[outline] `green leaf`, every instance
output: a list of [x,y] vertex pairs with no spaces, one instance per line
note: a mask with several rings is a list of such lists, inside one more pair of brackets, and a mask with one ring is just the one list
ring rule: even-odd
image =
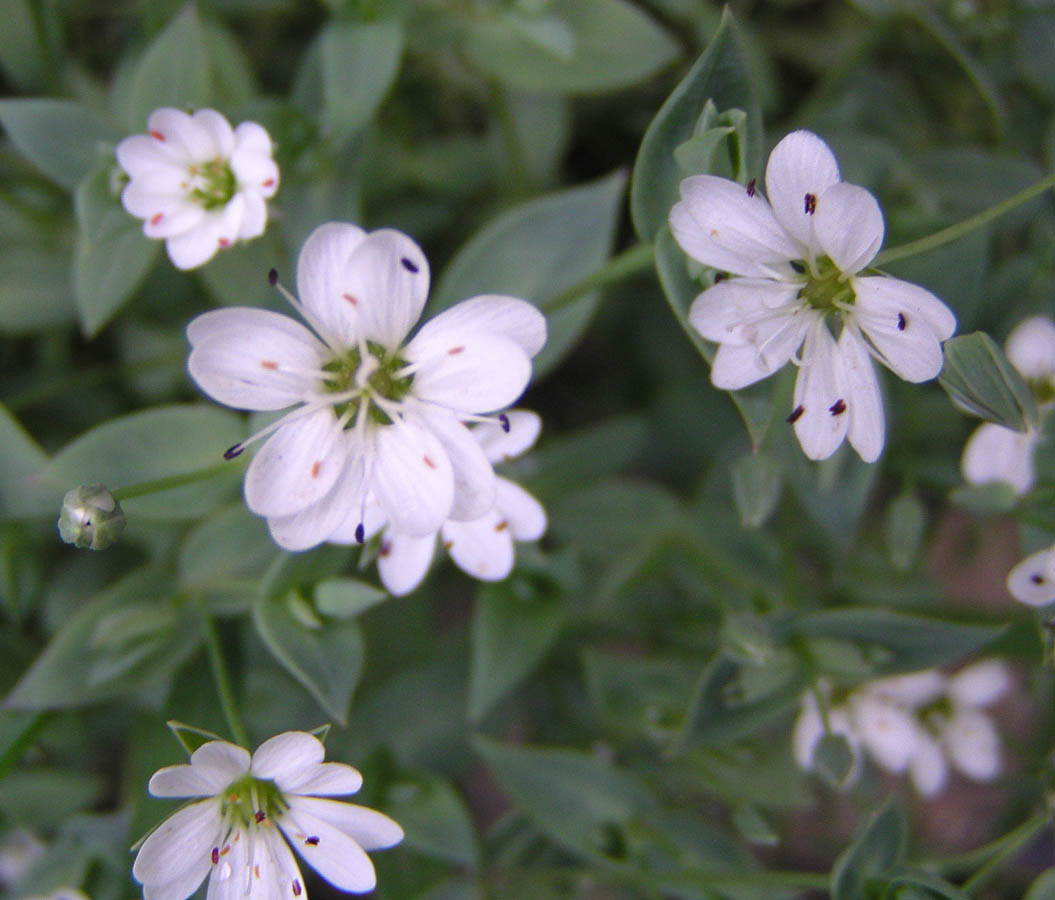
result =
[[[903,893],[896,890],[901,887],[917,888],[921,889],[920,895],[928,900],[939,897],[943,900],[970,900],[970,895],[934,874],[921,871],[909,871],[900,873],[889,879],[887,887],[890,896],[896,897],[901,900]],[[1028,896],[1025,900],[1031,900]]]
[[727,6],[723,14],[722,21],[703,54],[665,102],[649,126],[642,141],[634,167],[631,188],[631,213],[634,226],[642,240],[652,242],[666,224],[670,210],[679,197],[679,185],[684,176],[675,157],[676,149],[694,136],[697,124],[709,99],[720,110],[739,109],[747,113],[747,146],[741,149],[741,156],[747,161],[746,172],[760,172],[762,145],[762,120],[742,42],[732,15]]
[[780,498],[782,482],[782,471],[778,462],[771,456],[763,452],[753,452],[741,456],[732,464],[732,483],[734,498],[741,522],[746,528],[758,528],[766,522],[775,510]]
[[422,771],[411,777],[401,777],[390,786],[386,794],[386,812],[398,821],[406,833],[406,845],[416,851],[470,869],[476,868],[479,861],[479,846],[472,818],[461,795],[447,780]]
[[91,429],[60,450],[38,474],[34,491],[22,506],[22,515],[58,513],[63,493],[80,484],[103,483],[113,490],[139,483],[217,468],[217,474],[205,480],[120,501],[130,521],[136,516],[169,519],[195,518],[231,497],[241,477],[241,466],[228,464],[229,471],[223,466],[222,451],[245,437],[244,423],[239,415],[210,406],[186,404],[157,407],[113,419]]
[[977,515],[995,515],[1008,512],[1015,508],[1018,498],[1012,485],[1001,481],[977,485],[967,484],[956,487],[949,495],[951,501]]
[[498,700],[520,683],[556,641],[565,618],[563,605],[558,592],[541,589],[538,582],[525,575],[515,574],[504,582],[486,585],[478,593],[470,631],[471,655],[468,702],[468,717],[471,722],[478,722]]
[[33,744],[39,734],[50,723],[50,715],[45,712],[0,709],[0,779],[6,776],[19,762]]
[[0,782],[0,807],[5,817],[35,830],[59,827],[71,815],[89,806],[100,797],[106,786],[102,776],[89,772],[49,768],[35,768],[11,773]]
[[915,494],[905,493],[895,499],[888,507],[886,518],[885,535],[888,554],[895,569],[903,573],[911,568],[917,558],[926,524],[925,510],[922,503]]
[[523,11],[527,7],[506,9],[500,16],[486,19],[478,17],[465,22],[464,49],[472,63],[483,72],[512,87],[540,93],[595,93],[621,88],[644,80],[677,57],[677,45],[668,34],[636,7],[622,0],[552,0],[541,15]]
[[131,296],[150,270],[159,252],[161,243],[147,238],[142,232],[141,223],[126,212],[112,192],[110,167],[105,167],[88,176],[77,188],[75,195],[75,210],[79,226],[74,261],[74,292],[83,331],[89,338],[95,335]]
[[251,578],[255,582],[277,552],[264,519],[252,514],[240,503],[221,510],[194,527],[186,536],[179,550],[177,561],[177,571],[181,584],[195,590],[203,590],[224,581]]
[[892,798],[870,817],[853,842],[836,861],[832,871],[831,888],[832,900],[862,900],[870,895],[866,887],[870,879],[883,877],[904,858],[907,842],[907,826],[903,811],[896,799]]
[[[523,298],[547,311],[546,302],[600,268],[609,259],[626,177],[620,172],[599,181],[535,199],[502,214],[463,246],[444,272],[433,295],[431,309],[432,316],[460,301],[479,294],[498,293]],[[593,316],[598,300],[598,292],[589,292],[553,314],[547,314],[548,342],[533,363],[536,377],[550,370],[572,349]]]
[[1055,900],[1055,868],[1049,868],[1038,877],[1031,885],[1023,900]]
[[222,737],[210,731],[173,720],[165,723],[189,756],[203,744],[213,741],[223,741]]
[[259,596],[253,606],[252,619],[257,632],[274,657],[316,700],[325,712],[342,726],[346,724],[351,696],[360,679],[364,657],[364,646],[361,631],[355,620],[322,623],[310,626],[297,614],[290,597],[291,592],[279,597]]
[[812,759],[812,767],[828,784],[837,789],[842,789],[847,787],[851,775],[854,771],[857,757],[845,735],[834,733],[825,733],[815,747]]
[[171,578],[167,573],[150,568],[133,571],[82,605],[64,624],[4,701],[6,708],[29,710],[70,708],[121,695],[165,680],[200,644],[201,632],[187,607],[171,596]]
[[858,641],[871,647],[876,674],[883,675],[915,671],[947,664],[982,648],[1004,633],[1004,626],[974,625],[908,614],[870,607],[843,607],[804,614],[789,624],[790,633],[808,637],[825,637]]
[[342,619],[353,618],[389,598],[388,593],[369,583],[356,579],[344,577],[336,577],[322,580],[317,583],[314,590],[315,606],[321,614]]
[[[36,473],[46,466],[48,459],[47,455],[6,408],[0,403],[0,444],[4,449],[0,456],[0,514],[5,518],[23,508],[25,502],[20,499],[25,492],[32,491]],[[53,509],[58,515],[58,505]]]
[[956,406],[963,411],[1019,432],[1024,432],[1036,426],[1038,419],[1036,405],[1029,387],[1007,359],[1000,347],[984,331],[952,338],[944,344],[945,363],[938,380]]
[[56,242],[49,240],[6,240],[0,252],[0,331],[9,336],[35,332],[73,322],[76,313],[74,295],[69,272],[69,262],[72,248],[64,233],[62,240]]
[[575,853],[591,858],[613,856],[612,847],[619,844],[623,830],[631,820],[654,806],[654,798],[640,781],[605,759],[575,750],[512,746],[476,737],[473,744],[514,804],[554,841]]
[[146,49],[131,77],[128,100],[122,111],[125,124],[132,130],[138,131],[144,129],[150,113],[159,107],[198,108],[209,106],[212,100],[211,71],[205,34],[194,2],[188,2]]
[[[0,100],[0,121],[15,147],[31,162],[52,180],[64,188],[72,190],[98,165],[102,154],[122,137],[120,131],[109,121],[93,110],[73,100],[37,98]],[[117,165],[111,154],[111,165]]]

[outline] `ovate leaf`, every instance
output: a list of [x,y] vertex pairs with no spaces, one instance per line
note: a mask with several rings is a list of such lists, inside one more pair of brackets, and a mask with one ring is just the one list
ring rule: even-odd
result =
[[1029,387],[1007,359],[1000,347],[983,331],[950,339],[944,344],[945,362],[938,380],[956,406],[966,412],[1019,432],[1024,432],[1037,425],[1038,417],[1037,408]]
[[907,825],[903,811],[895,799],[892,798],[870,817],[853,842],[836,861],[832,871],[831,892],[832,900],[861,900],[869,895],[866,885],[870,879],[883,877],[904,857],[907,844]]

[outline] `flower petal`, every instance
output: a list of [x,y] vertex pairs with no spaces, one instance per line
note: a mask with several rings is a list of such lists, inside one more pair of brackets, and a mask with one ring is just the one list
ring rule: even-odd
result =
[[409,421],[379,428],[375,437],[371,485],[393,528],[414,536],[424,536],[435,533],[449,514],[454,500],[454,477],[451,464],[441,443],[427,428]]
[[219,155],[219,150],[210,132],[202,125],[194,122],[191,116],[181,110],[173,108],[160,108],[153,111],[148,118],[148,132],[171,149],[174,154],[189,162],[210,160]]
[[340,796],[354,794],[360,789],[363,781],[361,773],[352,766],[335,762],[323,762],[311,767],[304,767],[299,780],[291,780],[282,787],[285,792],[301,795],[329,795]]
[[544,346],[547,335],[546,317],[532,304],[520,299],[503,295],[480,295],[458,303],[440,313],[425,323],[413,340],[421,339],[441,341],[452,339],[441,335],[458,335],[469,331],[503,336],[517,343],[529,357],[534,357]]
[[682,180],[680,187],[681,199],[671,210],[669,221],[674,237],[685,252],[704,265],[743,276],[773,277],[774,271],[792,272],[787,262],[803,257],[803,251],[781,226],[766,200],[758,194],[750,195],[744,187],[730,180],[710,175],[699,175]]
[[176,163],[171,153],[167,152],[162,143],[152,136],[140,134],[127,137],[118,143],[115,150],[118,163],[127,174],[135,180],[140,176],[157,171],[183,171]]
[[1016,494],[1021,495],[1029,491],[1034,481],[1033,458],[1039,435],[1032,431],[1021,433],[993,423],[985,423],[975,430],[966,443],[961,461],[961,469],[964,479],[971,484],[985,484],[993,482],[1004,482],[1012,486]]
[[214,155],[225,158],[229,157],[235,146],[235,137],[234,132],[226,118],[215,110],[206,108],[198,110],[191,116],[193,123],[207,132],[211,138],[216,151]]
[[882,678],[868,683],[867,690],[903,706],[914,709],[932,702],[944,693],[946,686],[946,678],[936,670],[927,670],[920,672]]
[[354,225],[346,223],[327,223],[316,228],[306,240],[298,257],[296,276],[297,292],[311,324],[320,326],[320,335],[341,346],[354,346],[358,339],[358,299],[351,294],[346,295],[345,280],[346,267],[353,251],[366,237],[366,232]]
[[329,493],[348,464],[353,446],[346,432],[342,431],[331,407],[324,407],[291,420],[279,427],[255,456],[246,471],[244,491],[247,504],[254,513],[265,516],[289,516],[318,502]]
[[354,298],[359,316],[359,332],[361,337],[379,342],[386,348],[395,348],[400,344],[421,315],[429,290],[429,266],[422,250],[408,235],[394,229],[381,229],[369,233],[354,249],[348,259],[342,281],[342,294]]
[[784,366],[800,347],[812,324],[819,320],[820,313],[798,305],[783,314],[759,323],[756,331],[752,332],[753,342],[742,346],[727,344],[720,345],[712,362],[711,381],[717,387],[727,390],[737,390],[761,380]]
[[948,770],[944,755],[939,744],[929,735],[920,730],[917,735],[915,750],[909,765],[909,774],[916,791],[923,797],[932,797],[941,792],[947,782]]
[[219,798],[209,798],[183,807],[165,820],[146,838],[140,848],[133,865],[133,874],[140,883],[158,882],[162,883],[181,882],[187,896],[195,890],[208,870],[208,866],[202,867],[202,860],[209,861],[211,851],[221,837],[222,822]]
[[492,465],[481,446],[470,431],[452,414],[444,410],[423,406],[420,411],[421,418],[442,445],[451,464],[454,481],[454,500],[448,518],[462,520],[475,519],[487,512],[495,504],[495,477]]
[[413,396],[463,414],[483,413],[503,408],[516,401],[526,388],[531,376],[531,361],[517,343],[501,335],[476,332],[429,334],[422,332],[405,348],[406,361],[421,367],[415,372],[412,388]]
[[394,596],[404,596],[417,588],[425,577],[434,554],[436,539],[434,532],[421,537],[415,537],[397,532],[390,528],[383,533],[377,559],[378,571],[382,582],[388,592]]
[[989,659],[967,666],[949,679],[948,694],[955,704],[966,707],[984,707],[991,706],[1005,694],[1011,685],[1011,676],[1007,667],[1001,660]]
[[516,483],[499,476],[496,480],[496,510],[508,524],[511,535],[517,541],[531,541],[539,539],[545,532],[547,525],[547,516],[544,508],[538,500]]
[[769,319],[777,320],[785,307],[789,315],[801,305],[796,299],[800,285],[760,278],[732,278],[717,283],[700,294],[691,305],[688,317],[691,324],[701,336],[716,343],[738,345],[757,344],[761,326]]
[[188,371],[199,387],[217,401],[234,408],[256,410],[278,410],[308,399],[321,383],[316,374],[323,364],[323,346],[307,329],[285,316],[264,310],[235,307],[208,312],[198,317],[187,327],[192,349],[188,361]]
[[211,861],[207,856],[197,859],[195,866],[187,869],[172,881],[160,882],[153,881],[143,884],[143,900],[184,900],[195,892],[211,869]]
[[882,398],[876,374],[866,346],[854,329],[845,325],[838,341],[838,350],[841,357],[848,395],[845,401],[849,418],[847,438],[864,462],[874,462],[882,451],[885,439],[885,421]]
[[291,807],[297,817],[303,811],[331,825],[351,838],[364,850],[384,849],[398,844],[404,837],[403,829],[393,820],[383,813],[352,803],[306,797],[298,797],[291,800]]
[[1026,319],[1017,325],[1008,337],[1006,344],[1006,354],[1009,360],[1026,379],[1033,379],[1049,377],[1055,374],[1055,321],[1045,316],[1035,316]]
[[817,200],[813,221],[814,233],[820,248],[846,276],[855,274],[870,263],[882,244],[885,231],[882,213],[874,196],[864,188],[840,182],[832,185]]
[[990,781],[1000,773],[1001,765],[1000,738],[995,726],[987,714],[971,710],[959,710],[943,728],[943,744],[953,766],[966,776],[977,781]]
[[202,771],[203,776],[211,780],[218,785],[217,791],[246,774],[249,770],[250,758],[248,751],[237,745],[224,741],[209,741],[197,748],[190,757],[191,765]]
[[191,230],[169,237],[166,242],[166,249],[172,263],[178,268],[185,270],[195,268],[210,260],[218,250],[230,246],[237,240],[245,210],[245,198],[240,194],[235,194],[222,210],[206,214],[198,225]]
[[506,416],[509,426],[508,431],[498,424],[491,422],[482,423],[474,428],[472,432],[473,436],[480,444],[491,463],[497,463],[510,460],[519,456],[533,446],[539,436],[541,428],[541,418],[534,412],[518,409],[509,411]]
[[444,546],[453,561],[470,576],[484,580],[497,581],[506,578],[512,570],[514,559],[513,539],[507,522],[496,509],[480,518],[467,522],[447,521],[441,530]]
[[202,766],[180,765],[161,768],[152,775],[148,784],[148,792],[155,797],[179,797],[212,796],[225,787],[233,778],[217,784],[215,779],[208,777]]
[[[291,515],[268,517],[268,526],[272,537],[279,546],[294,552],[306,550],[331,539],[349,517],[349,512],[363,509],[364,475],[363,461],[359,458],[349,462],[331,490],[318,501]],[[351,445],[359,442],[351,435],[346,435],[345,440]]]
[[234,130],[235,145],[238,151],[247,151],[269,156],[273,154],[273,146],[268,132],[256,122],[246,121],[238,125]]
[[256,190],[244,190],[242,194],[245,204],[244,216],[238,236],[238,240],[248,240],[259,236],[264,233],[267,217],[267,207],[262,195]]
[[322,763],[325,756],[325,748],[318,738],[306,732],[290,731],[275,736],[263,742],[253,754],[249,772],[256,778],[273,780],[281,791],[286,791],[289,785],[302,782],[305,769],[312,769]]
[[849,392],[839,350],[823,319],[819,319],[806,336],[803,358],[796,380],[794,392],[794,429],[804,453],[809,459],[820,460],[831,456],[843,441],[849,424],[848,408]]
[[915,753],[919,732],[916,720],[907,712],[897,705],[876,696],[865,693],[853,695],[851,709],[855,728],[868,752],[883,769],[895,773],[902,773],[906,771]]
[[362,847],[352,838],[329,823],[301,808],[301,798],[290,798],[292,802],[290,810],[278,819],[278,824],[300,856],[333,886],[341,890],[358,893],[372,890],[377,882],[373,866]]
[[1007,587],[1012,596],[1021,602],[1034,606],[1042,606],[1055,601],[1055,545],[1029,556],[1013,567],[1007,577]]
[[[765,176],[766,190],[775,218],[783,228],[803,248],[818,249],[813,233],[812,215],[807,211],[807,195],[819,198],[831,187],[840,181],[839,169],[834,154],[823,140],[809,131],[799,130],[786,135],[774,148],[769,157]],[[788,258],[799,258],[802,250]]]
[[943,365],[941,342],[951,336],[955,329],[955,316],[933,293],[911,283],[885,276],[870,276],[852,279],[856,298],[853,316],[883,363],[900,377],[910,382],[921,382],[937,377]]

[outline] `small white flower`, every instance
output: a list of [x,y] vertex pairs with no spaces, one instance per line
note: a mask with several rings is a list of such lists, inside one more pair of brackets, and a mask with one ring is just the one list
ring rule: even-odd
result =
[[478,296],[455,305],[429,321],[404,345],[404,340],[425,306],[430,272],[422,250],[406,235],[390,228],[367,233],[352,224],[332,223],[316,228],[301,250],[297,270],[298,300],[286,294],[316,333],[283,315],[238,306],[205,313],[190,323],[187,332],[192,348],[187,368],[198,385],[217,401],[242,410],[293,410],[226,454],[230,459],[255,440],[270,436],[246,470],[244,493],[250,510],[267,518],[272,537],[284,548],[303,551],[338,534],[347,518],[358,516],[354,539],[365,539],[368,498],[374,497],[391,526],[414,537],[433,536],[446,520],[471,520],[486,514],[496,502],[496,481],[491,462],[464,422],[493,421],[486,414],[506,407],[521,395],[531,376],[531,359],[546,342],[546,320],[530,302],[501,295]]
[[363,781],[359,772],[349,765],[323,762],[325,748],[317,738],[304,732],[287,732],[264,741],[252,756],[241,747],[222,741],[207,742],[191,754],[190,765],[169,766],[154,773],[148,785],[152,796],[203,798],[181,808],[150,833],[141,845],[133,866],[133,874],[143,885],[144,900],[184,900],[209,876],[207,900],[279,900],[306,900],[306,889],[290,846],[329,883],[343,891],[362,893],[373,889],[376,881],[374,868],[365,851],[393,846],[403,838],[402,828],[390,818],[371,809],[328,798],[356,793]]
[[239,241],[254,238],[263,233],[267,217],[266,201],[278,188],[279,171],[272,157],[272,143],[265,129],[253,122],[244,122],[234,129],[220,113],[208,108],[189,114],[173,108],[159,108],[148,117],[148,132],[123,139],[116,148],[117,160],[130,179],[122,193],[122,203],[129,213],[144,220],[143,231],[149,238],[164,239],[170,260],[180,269],[192,269],[205,263],[220,249]]
[[1018,563],[1007,576],[1007,587],[1012,596],[1021,602],[1034,606],[1043,606],[1055,601],[1055,543],[1046,549],[1035,553]]
[[880,767],[895,774],[900,774],[906,771],[916,751],[920,727],[908,708],[890,698],[865,687],[851,696],[849,703],[853,725],[864,747]]
[[45,852],[46,846],[36,835],[26,829],[18,828],[6,834],[0,846],[0,887],[5,887],[18,881]]
[[[1040,436],[1040,428],[1020,432],[992,423],[985,423],[975,430],[965,446],[960,467],[964,478],[970,484],[1009,483],[1017,495],[1023,495],[1032,488],[1035,478],[1033,459]],[[1005,345],[1007,358],[1030,384],[1038,401],[1038,408],[1042,417],[1050,413],[1055,395],[1055,321],[1038,316],[1023,320],[1010,334]]]
[[[877,201],[866,189],[841,182],[836,158],[822,139],[807,131],[795,131],[780,141],[769,157],[765,178],[769,202],[754,189],[714,175],[696,175],[681,182],[681,200],[670,212],[670,226],[681,247],[698,262],[736,276],[719,282],[699,295],[690,309],[689,321],[704,338],[719,343],[710,375],[716,387],[734,391],[752,384],[794,361],[799,367],[790,417],[803,450],[812,460],[829,457],[846,438],[865,461],[876,460],[886,439],[882,401],[871,355],[906,381],[921,382],[938,376],[943,362],[941,343],[955,331],[955,315],[934,294],[910,283],[884,275],[861,275],[883,244],[884,222]],[[842,321],[838,339],[829,328],[828,319]]]
[[[454,562],[468,575],[487,581],[500,581],[511,573],[515,558],[514,543],[540,539],[548,524],[545,510],[535,498],[512,480],[496,476],[494,506],[480,518],[464,521],[449,519],[440,527],[441,542]],[[405,595],[416,588],[424,578],[434,554],[436,535],[414,536],[400,532],[387,523],[383,513],[378,510],[376,515],[366,517],[371,524],[368,534],[380,534],[378,569],[383,585],[395,596]],[[541,420],[534,412],[514,410],[506,414],[504,424],[483,423],[471,431],[492,464],[516,458],[534,445],[541,428]],[[356,514],[348,518],[331,540],[341,543],[352,543],[357,521]]]

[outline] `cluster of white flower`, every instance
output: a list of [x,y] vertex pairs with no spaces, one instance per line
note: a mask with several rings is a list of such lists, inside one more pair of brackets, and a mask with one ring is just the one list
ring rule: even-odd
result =
[[[546,341],[546,322],[536,307],[521,299],[498,295],[477,296],[451,307],[423,325],[407,343],[403,343],[426,303],[430,271],[423,252],[409,236],[389,228],[368,233],[352,224],[330,223],[316,229],[302,248],[297,269],[298,299],[286,296],[315,332],[284,316],[259,309],[236,307],[210,311],[192,321],[187,330],[192,349],[187,367],[197,384],[215,400],[241,410],[292,410],[225,455],[235,457],[251,442],[269,437],[247,468],[244,493],[250,510],[266,518],[275,542],[288,550],[304,550],[325,541],[360,542],[382,530],[382,574],[395,593],[416,586],[428,565],[436,535],[442,531],[458,563],[481,577],[504,577],[509,568],[490,554],[505,547],[507,527],[516,539],[536,539],[545,528],[545,516],[535,500],[494,475],[493,461],[529,447],[538,431],[537,418],[501,413],[523,393],[531,376],[531,360]],[[508,432],[508,443],[497,439],[495,429]]]
[[117,161],[130,179],[122,191],[121,201],[128,212],[144,220],[143,231],[149,238],[164,239],[170,260],[180,269],[191,269],[206,263],[220,249],[263,234],[267,218],[266,200],[278,189],[279,170],[272,158],[272,143],[265,129],[253,122],[244,122],[234,129],[217,110],[202,109],[190,114],[171,108],[159,108],[148,117],[148,133],[131,136],[121,141],[116,148]]
[[307,891],[291,847],[328,882],[340,890],[361,893],[375,888],[375,870],[365,851],[390,847],[402,840],[404,831],[392,819],[372,809],[329,798],[354,794],[362,784],[361,774],[350,765],[323,762],[325,748],[315,736],[302,732],[287,732],[266,740],[251,756],[244,748],[222,741],[207,742],[192,753],[189,765],[170,766],[157,771],[149,781],[149,792],[156,797],[203,798],[178,809],[143,840],[133,866],[133,874],[143,885],[144,900],[183,900],[191,895],[208,875],[210,900],[306,900]]
[[[846,438],[865,462],[877,460],[885,441],[883,402],[871,355],[906,381],[921,382],[937,377],[943,365],[942,342],[952,336],[956,323],[953,313],[933,294],[911,283],[884,275],[861,275],[878,252],[884,236],[883,217],[875,197],[863,188],[842,182],[835,156],[822,139],[807,131],[794,131],[779,142],[769,157],[764,179],[769,202],[760,195],[753,179],[746,187],[713,175],[695,175],[681,182],[681,200],[670,212],[670,227],[679,244],[694,260],[733,277],[718,281],[694,300],[688,320],[703,337],[719,344],[710,375],[715,387],[736,391],[765,378],[792,360],[799,368],[789,420],[807,457],[827,459]],[[829,319],[842,322],[837,339],[829,328]]]
[[830,687],[821,687],[826,709],[822,714],[816,694],[806,693],[792,735],[793,756],[800,767],[810,772],[815,767],[814,755],[821,738],[827,733],[844,736],[853,754],[853,765],[843,784],[847,787],[855,783],[860,773],[865,752],[883,769],[894,774],[908,774],[917,792],[924,797],[936,796],[947,784],[950,767],[974,781],[991,781],[1001,770],[1000,737],[992,719],[983,711],[1007,692],[1011,676],[1001,661],[989,660],[970,665],[949,678],[934,670],[876,680],[863,685],[838,702],[832,704]]

